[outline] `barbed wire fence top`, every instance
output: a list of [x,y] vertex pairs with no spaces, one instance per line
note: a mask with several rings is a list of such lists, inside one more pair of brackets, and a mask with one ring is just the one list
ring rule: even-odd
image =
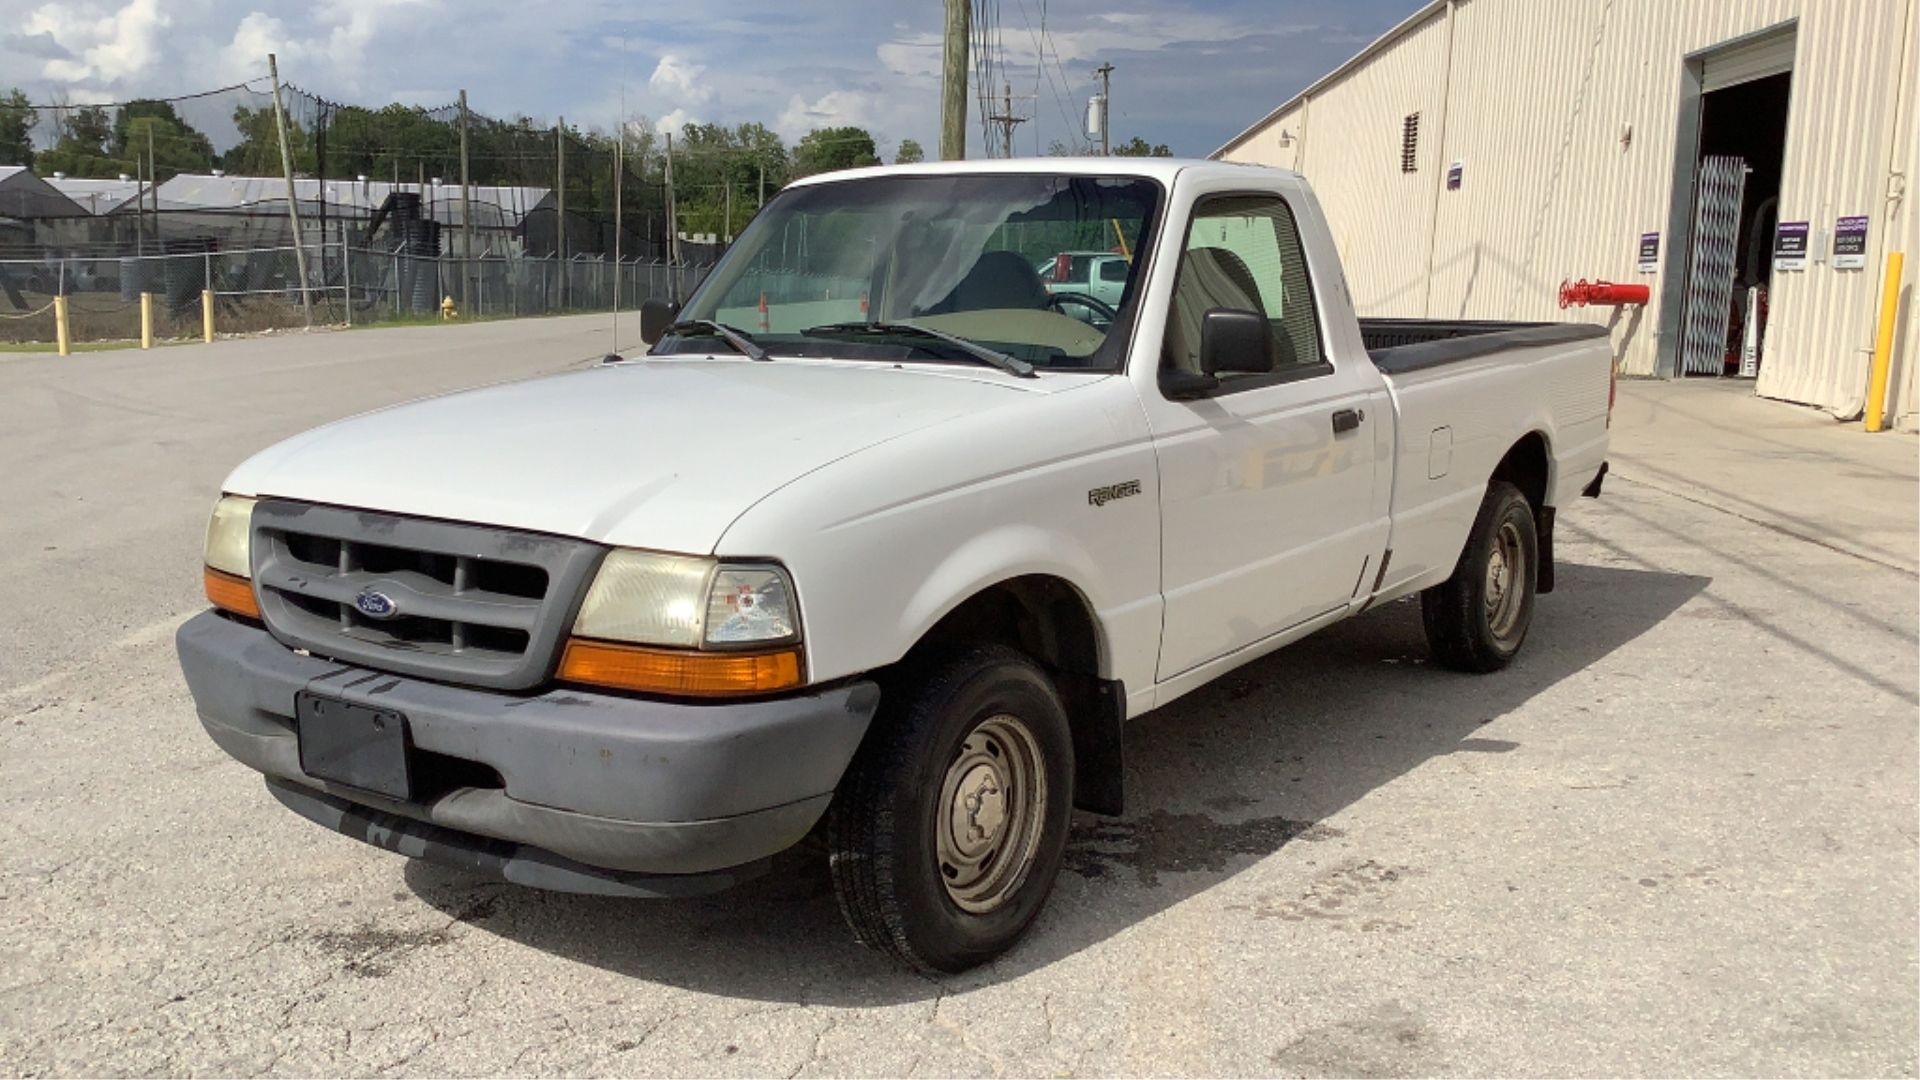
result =
[[137,338],[142,293],[153,295],[157,337],[198,334],[204,293],[212,295],[221,332],[239,332],[308,324],[345,323],[435,317],[447,299],[462,317],[496,317],[636,307],[650,296],[684,298],[718,254],[719,244],[675,243],[660,161],[599,131],[524,116],[496,117],[451,102],[432,106],[342,104],[283,81],[276,112],[273,82],[263,77],[202,93],[122,102],[30,104],[0,88],[0,342],[49,341],[54,337],[52,297],[65,296],[74,341]]

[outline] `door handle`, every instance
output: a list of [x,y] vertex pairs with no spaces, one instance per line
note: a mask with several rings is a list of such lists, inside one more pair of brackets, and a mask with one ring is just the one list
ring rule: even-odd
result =
[[1332,431],[1337,435],[1349,431],[1357,429],[1364,419],[1364,411],[1357,409],[1340,409],[1331,414]]

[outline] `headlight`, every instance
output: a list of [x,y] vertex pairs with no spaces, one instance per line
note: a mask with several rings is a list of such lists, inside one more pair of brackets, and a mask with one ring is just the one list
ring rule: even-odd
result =
[[780,567],[758,564],[729,564],[710,559],[622,549],[609,553],[593,581],[564,651],[558,675],[564,680],[659,693],[718,696],[775,692],[804,684],[799,621],[790,580]]
[[223,496],[216,505],[207,528],[204,551],[203,585],[208,600],[216,607],[251,618],[260,618],[260,611],[250,580],[250,526],[255,500],[237,496]]
[[790,642],[798,638],[798,622],[786,573],[774,566],[722,564],[710,559],[618,549],[607,556],[593,582],[573,629],[576,636],[614,641],[683,648],[729,648]]
[[228,495],[221,498],[215,507],[206,531],[204,563],[208,567],[242,579],[250,576],[250,530],[251,516],[255,503],[254,499]]
[[708,593],[705,639],[710,646],[732,646],[790,641],[798,637],[798,624],[791,598],[791,588],[784,573],[775,567],[721,566],[717,569]]
[[608,640],[695,648],[702,643],[708,585],[716,565],[711,560],[618,549],[606,557],[590,589],[575,625],[575,635]]

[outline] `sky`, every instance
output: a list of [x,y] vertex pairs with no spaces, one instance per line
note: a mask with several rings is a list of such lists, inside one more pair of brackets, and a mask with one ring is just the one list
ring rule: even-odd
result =
[[[870,129],[886,155],[906,137],[937,153],[942,0],[518,0],[0,0],[0,88],[19,85],[35,103],[123,101],[133,97],[182,95],[266,76],[266,53],[276,52],[283,79],[332,100],[378,107],[394,101],[431,107],[451,102],[464,87],[474,110],[498,117],[522,115],[611,131],[622,115],[677,129],[683,122],[764,122],[792,143],[811,128],[852,124]],[[1015,153],[1032,154],[1079,135],[1099,63],[1112,63],[1112,135],[1166,144],[1179,156],[1204,156],[1419,7],[1421,0],[988,0],[998,12],[996,83],[1011,84],[1013,113],[1032,118],[1017,128]],[[969,151],[982,153],[977,107],[969,125]]]

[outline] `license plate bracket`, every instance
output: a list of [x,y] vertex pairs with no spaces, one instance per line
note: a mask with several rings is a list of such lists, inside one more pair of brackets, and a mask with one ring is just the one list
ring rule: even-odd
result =
[[295,710],[300,767],[310,776],[402,801],[411,801],[413,790],[409,759],[410,741],[406,716],[396,711],[361,705],[304,691],[296,693]]

